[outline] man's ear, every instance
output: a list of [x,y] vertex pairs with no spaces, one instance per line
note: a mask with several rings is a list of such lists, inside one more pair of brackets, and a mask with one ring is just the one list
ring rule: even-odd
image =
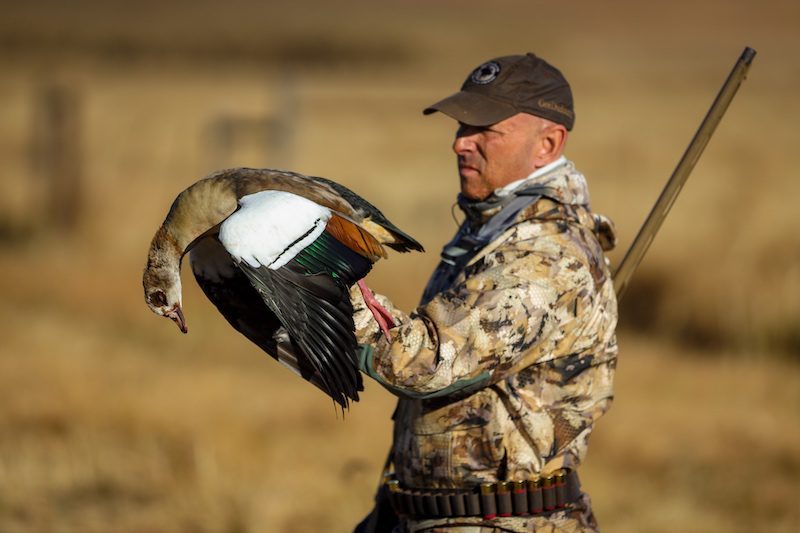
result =
[[568,133],[566,129],[563,125],[554,123],[546,127],[540,135],[535,162],[537,167],[544,166],[555,160],[562,155],[566,141]]

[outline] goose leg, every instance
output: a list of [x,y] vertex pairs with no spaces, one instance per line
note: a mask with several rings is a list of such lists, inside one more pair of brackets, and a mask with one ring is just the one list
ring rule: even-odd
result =
[[394,321],[388,311],[378,302],[373,293],[366,285],[363,279],[360,279],[357,283],[367,306],[372,313],[380,328],[387,340],[391,341],[391,337],[388,330],[395,327]]

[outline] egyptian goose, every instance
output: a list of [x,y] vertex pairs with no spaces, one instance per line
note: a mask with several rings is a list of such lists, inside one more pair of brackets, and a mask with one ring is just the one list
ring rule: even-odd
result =
[[390,222],[376,207],[345,187],[328,179],[269,169],[238,168],[215,172],[179,193],[151,243],[143,279],[146,303],[154,313],[172,319],[185,334],[187,329],[182,307],[180,266],[183,255],[189,252],[192,271],[201,289],[231,325],[274,358],[323,390],[345,409],[364,387],[357,366],[356,344],[349,289],[356,282],[385,335],[393,325],[391,316],[380,306],[362,280],[376,260],[386,256],[384,245],[401,252],[424,250],[420,244]]

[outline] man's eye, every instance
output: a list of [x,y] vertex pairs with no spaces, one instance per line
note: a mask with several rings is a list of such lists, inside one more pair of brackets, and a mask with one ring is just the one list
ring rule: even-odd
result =
[[456,133],[457,137],[474,135],[486,131],[491,130],[487,127],[471,126],[472,125],[461,124]]

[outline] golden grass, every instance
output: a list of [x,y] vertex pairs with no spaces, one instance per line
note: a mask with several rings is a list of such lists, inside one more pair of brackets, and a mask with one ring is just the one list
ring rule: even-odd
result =
[[[3,310],[0,318],[9,328],[0,357],[0,520],[4,531],[107,531],[110,523],[116,531],[345,531],[367,508],[388,444],[392,398],[370,382],[363,399],[342,421],[329,401],[233,335],[213,312],[194,314],[194,332],[183,338],[167,321],[131,326],[98,310],[91,316],[78,316],[60,309],[42,310],[34,316]],[[608,531],[754,531],[790,530],[800,519],[795,505],[800,453],[800,431],[796,422],[800,377],[794,364],[762,358],[754,361],[723,354],[694,353],[645,338],[625,336],[620,340],[625,355],[618,370],[617,403],[596,432],[583,480],[594,498],[598,516]],[[158,328],[157,340],[146,333]]]
[[[323,395],[283,370],[232,331],[187,278],[185,299],[189,336],[149,314],[141,301],[140,274],[149,240],[175,194],[204,174],[223,166],[282,166],[339,180],[362,194],[426,246],[428,254],[394,254],[370,274],[370,285],[411,310],[442,245],[456,228],[449,211],[457,185],[450,145],[454,125],[444,117],[421,118],[419,109],[451,91],[474,63],[497,54],[535,50],[561,67],[574,85],[578,119],[567,152],[591,180],[594,207],[616,220],[622,245],[611,259],[620,259],[738,54],[746,43],[759,51],[754,67],[637,275],[625,302],[616,405],[598,426],[583,475],[606,531],[791,531],[800,528],[800,447],[798,353],[800,342],[800,211],[795,208],[800,80],[797,2],[672,2],[664,5],[627,1],[610,5],[588,1],[548,5],[531,2],[496,2],[490,11],[480,2],[295,3],[278,7],[260,2],[235,2],[225,10],[210,2],[167,2],[149,7],[84,0],[78,3],[38,2],[5,6],[0,26],[0,173],[0,292],[0,531],[345,531],[367,510],[390,437],[391,396],[372,384],[343,421]],[[29,158],[38,91],[55,82],[79,93],[85,205],[79,229],[71,234],[35,230],[43,219],[42,182]],[[245,134],[228,153],[212,141],[211,125],[221,118],[248,120],[285,115],[286,102],[292,103],[282,151],[278,139]]]

